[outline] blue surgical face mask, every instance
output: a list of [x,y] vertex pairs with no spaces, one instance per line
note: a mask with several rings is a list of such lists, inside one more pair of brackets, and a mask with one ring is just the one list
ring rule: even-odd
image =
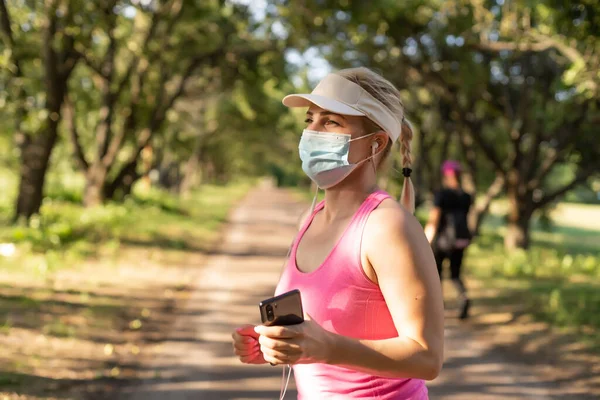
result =
[[377,132],[354,139],[348,134],[344,134],[324,132],[320,132],[304,129],[299,146],[299,152],[302,163],[303,171],[316,183],[319,188],[324,189],[330,188],[338,184],[360,165],[373,157],[373,155],[355,164],[350,164],[348,159],[350,144],[353,141],[363,139],[373,135]]

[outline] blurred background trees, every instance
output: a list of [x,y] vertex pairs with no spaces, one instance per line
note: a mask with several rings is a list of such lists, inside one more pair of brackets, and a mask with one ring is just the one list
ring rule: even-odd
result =
[[[573,200],[597,202],[600,143],[597,139],[600,116],[600,6],[593,1],[430,0],[426,1],[270,0],[260,3],[218,0],[105,0],[94,2],[71,0],[0,0],[0,90],[2,166],[18,179],[7,180],[2,191],[13,199],[15,221],[38,213],[46,192],[46,176],[53,171],[74,182],[75,198],[86,207],[126,199],[135,183],[159,185],[181,195],[207,182],[226,182],[246,177],[271,175],[283,186],[310,185],[298,166],[297,143],[302,128],[301,117],[279,104],[287,92],[308,90],[330,69],[364,65],[382,73],[402,90],[408,115],[418,128],[415,137],[415,179],[421,204],[440,184],[439,166],[444,159],[456,158],[465,166],[465,184],[478,198],[472,225],[479,227],[494,198],[504,196],[508,200],[506,246],[528,248],[531,216],[544,211],[566,196]],[[392,171],[385,186],[396,195],[402,178]],[[399,158],[392,159],[393,168],[399,169]]]

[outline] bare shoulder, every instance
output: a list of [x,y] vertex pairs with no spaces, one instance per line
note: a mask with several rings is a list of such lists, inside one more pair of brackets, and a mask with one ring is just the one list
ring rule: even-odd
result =
[[402,279],[406,282],[415,283],[423,279],[434,281],[437,276],[437,272],[431,247],[425,235],[423,228],[415,216],[393,200],[389,199],[385,201],[375,210],[371,214],[366,224],[363,236],[363,247],[364,253],[369,263],[377,274],[379,283],[384,278],[397,283],[397,279]]
[[380,238],[401,238],[419,233],[423,234],[423,229],[416,217],[408,211],[401,205],[393,199],[386,199],[374,210],[369,217],[364,231],[368,233],[367,237]]

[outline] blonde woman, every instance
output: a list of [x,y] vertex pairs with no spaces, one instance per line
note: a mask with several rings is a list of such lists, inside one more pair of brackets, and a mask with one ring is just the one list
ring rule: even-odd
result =
[[[292,365],[300,399],[355,399],[420,400],[428,398],[424,381],[433,379],[440,373],[443,357],[443,306],[440,283],[432,251],[420,225],[414,216],[414,193],[410,178],[412,129],[405,117],[398,90],[381,76],[365,68],[343,70],[326,76],[311,93],[286,96],[283,101],[287,107],[306,107],[306,127],[301,136],[299,147],[303,170],[325,193],[325,198],[304,219],[277,287],[276,295],[299,288],[306,314],[304,323],[288,327],[242,326],[233,333],[235,352],[243,363]],[[400,205],[377,186],[377,169],[389,155],[395,141],[400,141],[403,163],[404,185]]]

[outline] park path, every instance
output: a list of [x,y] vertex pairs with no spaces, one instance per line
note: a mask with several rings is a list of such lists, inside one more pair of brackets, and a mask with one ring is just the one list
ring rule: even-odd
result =
[[[184,307],[178,313],[168,340],[162,344],[160,352],[145,369],[154,370],[154,375],[138,384],[124,387],[118,399],[148,400],[223,399],[277,399],[280,393],[281,369],[268,366],[246,366],[239,363],[232,353],[230,335],[234,327],[247,323],[259,323],[257,303],[272,294],[289,244],[295,233],[297,220],[305,205],[284,191],[265,185],[252,191],[233,212],[218,249],[199,271],[191,296]],[[536,369],[507,361],[502,352],[471,331],[468,327],[449,317],[446,330],[446,362],[441,376],[429,384],[431,399],[462,400],[497,400],[536,399],[540,400],[571,398],[550,390],[553,385],[536,376]],[[285,398],[296,398],[293,387]]]

